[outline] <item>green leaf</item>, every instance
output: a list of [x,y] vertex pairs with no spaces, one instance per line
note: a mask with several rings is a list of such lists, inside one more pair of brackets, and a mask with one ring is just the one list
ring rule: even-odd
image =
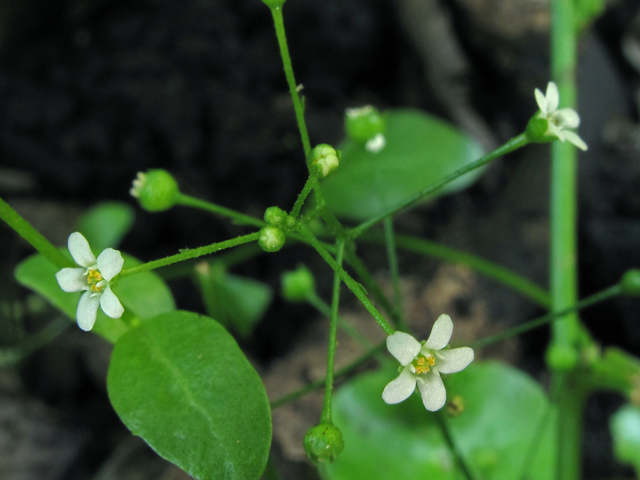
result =
[[[337,215],[356,220],[364,220],[381,213],[396,205],[409,196],[420,191],[461,167],[481,157],[483,152],[478,143],[449,124],[433,116],[412,109],[399,109],[386,112],[387,127],[385,131],[386,147],[376,154],[366,150],[362,144],[347,138],[340,147],[342,153],[339,169],[322,182],[322,191],[328,205]],[[480,176],[482,168],[469,173],[446,186],[440,194],[453,192],[466,187]]]
[[78,223],[78,231],[82,233],[89,242],[93,249],[98,252],[110,247],[116,249],[124,236],[128,233],[132,226],[135,218],[134,209],[128,204],[121,202],[103,202],[92,207],[82,216]]
[[[327,466],[327,478],[348,480],[358,478],[374,480],[396,480],[400,478],[435,478],[439,480],[458,479],[462,477],[438,427],[434,414],[425,410],[417,393],[399,405],[386,405],[380,397],[384,386],[399,374],[393,368],[364,375],[342,388],[334,398],[333,409],[334,424],[343,432],[345,447],[342,455],[332,464]],[[525,458],[548,408],[548,402],[540,386],[526,375],[511,367],[495,363],[477,363],[458,373],[446,377],[445,382],[449,401],[459,396],[464,406],[463,412],[459,416],[447,419],[452,435],[477,478],[508,480],[522,479]],[[527,478],[545,480],[554,476],[554,442],[549,427],[539,440],[537,453],[531,460]]]
[[135,435],[139,435],[159,454],[199,480],[249,480],[259,478],[266,464],[271,440],[271,423],[269,403],[264,387],[258,375],[232,337],[222,326],[210,318],[189,312],[175,311],[157,316],[126,333],[116,343],[112,356],[107,380],[109,397],[120,418]]
[[614,444],[614,451],[616,458],[622,462],[631,464],[635,468],[638,475],[640,476],[640,407],[629,405],[625,405],[612,416],[610,426]]
[[[125,308],[125,315],[132,315],[140,319],[148,318],[175,309],[175,305],[171,292],[162,279],[152,272],[145,272],[140,274],[122,279],[113,290]],[[70,293],[62,291],[54,275],[60,270],[41,255],[37,254],[29,257],[20,263],[15,270],[15,277],[20,284],[33,290],[41,295],[53,305],[75,321],[77,306],[81,293]],[[114,342],[129,328],[122,319],[110,319],[99,309],[96,323],[92,331],[99,334],[110,342]],[[134,267],[142,262],[126,254],[122,254],[125,260],[124,268]],[[70,258],[67,249],[60,249],[65,254]]]
[[246,338],[250,336],[255,326],[263,316],[273,297],[272,289],[267,285],[261,282],[227,273],[224,268],[215,264],[213,266],[206,262],[201,262],[196,268],[197,278],[208,314],[225,326],[236,330],[241,337]]

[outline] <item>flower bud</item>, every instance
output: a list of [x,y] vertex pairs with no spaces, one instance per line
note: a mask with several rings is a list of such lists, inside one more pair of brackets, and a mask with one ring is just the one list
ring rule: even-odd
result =
[[137,198],[142,208],[151,212],[157,212],[167,210],[176,204],[180,193],[178,185],[174,178],[166,170],[158,169],[147,170],[147,173],[138,172],[137,177],[133,182],[130,193],[133,197]]
[[378,136],[382,138],[386,127],[384,118],[375,107],[369,105],[359,108],[347,109],[345,117],[345,128],[348,135],[354,140],[362,143],[366,143]]
[[624,294],[632,296],[640,296],[640,270],[636,269],[629,269],[623,276],[620,282],[620,285]]
[[262,228],[259,232],[258,244],[265,252],[277,252],[284,246],[286,238],[284,231],[279,228],[271,226],[267,226]]
[[276,206],[273,206],[266,209],[264,216],[264,220],[268,225],[276,227],[281,227],[285,225],[288,215],[283,210]]
[[546,117],[542,116],[538,113],[531,118],[528,123],[525,132],[525,134],[528,140],[533,143],[547,143],[558,139],[558,136],[553,134],[549,126],[550,121]]
[[282,296],[289,301],[294,302],[302,302],[311,294],[315,291],[315,283],[314,278],[310,270],[304,266],[300,265],[296,270],[285,272],[281,278]]
[[575,348],[569,345],[559,344],[551,344],[546,352],[546,362],[552,371],[569,371],[574,369],[578,362],[578,353]]
[[277,8],[281,8],[283,4],[284,4],[286,0],[262,0],[264,4],[266,4],[270,9]]
[[312,150],[310,165],[319,165],[322,169],[321,174],[321,178],[324,178],[339,167],[339,163],[341,152],[335,149],[331,146],[327,144],[319,144]]
[[308,457],[315,463],[322,462],[328,460],[332,462],[340,455],[344,447],[344,441],[341,432],[335,425],[328,423],[323,423],[313,427],[306,433],[303,444]]

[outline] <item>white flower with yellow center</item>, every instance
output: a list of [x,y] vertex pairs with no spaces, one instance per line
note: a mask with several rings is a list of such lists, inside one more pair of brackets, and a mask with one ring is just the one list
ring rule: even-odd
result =
[[91,330],[96,320],[98,307],[101,307],[105,314],[112,318],[120,318],[124,310],[120,302],[111,289],[110,282],[122,269],[124,262],[122,255],[119,251],[109,248],[105,249],[96,259],[86,238],[80,232],[74,232],[69,236],[68,245],[69,250],[74,260],[82,268],[64,268],[56,273],[56,278],[61,288],[66,292],[73,292],[86,291],[80,299],[76,313],[78,325],[81,329],[87,331]]
[[427,341],[420,343],[412,336],[403,332],[396,332],[387,338],[387,347],[390,353],[399,361],[403,368],[399,376],[387,385],[382,394],[383,400],[389,404],[394,404],[404,401],[414,392],[417,385],[420,392],[425,408],[430,411],[436,411],[443,407],[446,401],[446,391],[440,374],[447,374],[459,372],[468,366],[474,359],[474,351],[468,347],[442,350],[448,345],[453,329],[453,324],[449,316],[443,314],[437,319]]
[[569,129],[576,129],[580,123],[580,118],[577,112],[571,108],[566,108],[558,109],[559,103],[559,93],[557,85],[553,82],[549,82],[546,91],[546,95],[542,93],[539,89],[535,89],[535,96],[540,111],[538,118],[544,118],[548,120],[548,128],[545,136],[555,137],[563,142],[568,141],[585,152],[588,148],[586,143],[581,139],[579,135]]

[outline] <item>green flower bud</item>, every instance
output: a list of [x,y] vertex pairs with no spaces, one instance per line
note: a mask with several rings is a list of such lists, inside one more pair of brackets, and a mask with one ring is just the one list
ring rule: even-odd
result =
[[533,143],[547,143],[558,139],[557,135],[554,135],[549,127],[550,122],[546,117],[536,114],[529,121],[526,128],[525,133],[529,141]]
[[285,2],[287,0],[262,0],[264,4],[265,4],[271,9],[277,8],[281,8]]
[[266,252],[277,252],[284,246],[286,238],[285,232],[277,227],[268,226],[262,228],[259,233],[258,245]]
[[384,118],[376,108],[370,105],[359,108],[347,109],[345,117],[345,128],[348,135],[353,139],[359,142],[364,143],[368,142],[378,135],[383,134],[386,126]]
[[323,462],[327,460],[333,462],[340,454],[343,450],[344,446],[344,441],[341,432],[335,425],[328,423],[323,423],[310,429],[305,436],[304,441],[304,447],[308,456],[314,463]]
[[620,285],[624,294],[632,296],[640,296],[640,270],[636,269],[629,269],[623,276],[620,282]]
[[280,227],[285,226],[288,215],[283,210],[276,206],[273,206],[266,209],[264,216],[264,220],[268,225],[276,227]]
[[178,185],[174,178],[166,170],[158,169],[152,169],[145,173],[139,172],[133,183],[130,193],[133,197],[137,198],[142,208],[151,212],[157,212],[167,210],[176,204],[180,193]]
[[315,147],[311,153],[311,165],[319,165],[322,169],[321,174],[321,178],[324,178],[339,167],[339,163],[341,155],[340,151],[336,150],[331,146],[327,144],[320,144]]
[[315,281],[313,275],[309,269],[301,265],[296,270],[285,272],[281,278],[282,296],[289,301],[294,302],[302,302],[311,294],[315,291]]
[[552,371],[569,371],[574,369],[578,362],[578,353],[574,347],[567,345],[552,344],[546,351],[546,362]]

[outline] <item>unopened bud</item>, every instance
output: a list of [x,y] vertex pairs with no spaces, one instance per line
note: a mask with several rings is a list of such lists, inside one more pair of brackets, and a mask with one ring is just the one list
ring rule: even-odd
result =
[[323,423],[310,429],[305,436],[304,441],[304,447],[308,456],[314,463],[323,462],[328,460],[332,462],[338,457],[343,450],[344,446],[344,441],[340,430],[334,425],[330,423]]
[[157,212],[167,210],[176,204],[180,193],[178,185],[174,178],[166,170],[158,169],[152,169],[145,173],[139,172],[133,183],[130,193],[133,197],[137,198],[142,208],[151,212]]
[[315,280],[310,270],[304,266],[299,266],[296,270],[285,272],[281,278],[282,294],[284,298],[292,302],[301,302],[307,299],[309,295],[315,292]]
[[265,252],[277,252],[284,246],[286,238],[284,231],[276,227],[270,226],[262,228],[259,233],[258,244]]
[[313,150],[311,154],[311,165],[317,165],[321,167],[321,177],[324,178],[339,167],[341,152],[335,149],[331,146],[327,144],[318,144]]

